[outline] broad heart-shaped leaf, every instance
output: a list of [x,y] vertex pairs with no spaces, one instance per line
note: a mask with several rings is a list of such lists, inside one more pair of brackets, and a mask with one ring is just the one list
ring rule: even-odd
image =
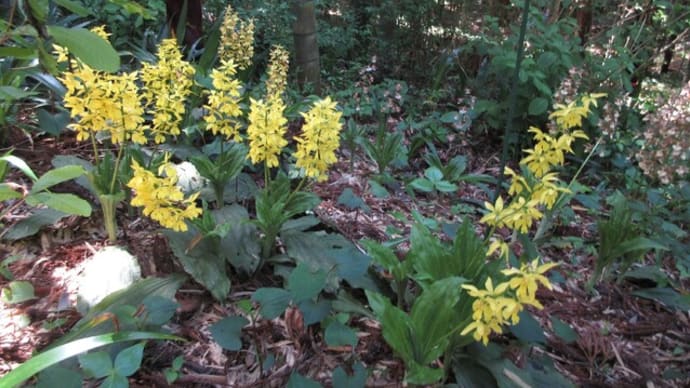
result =
[[226,235],[220,242],[220,248],[219,252],[237,271],[246,275],[251,275],[256,271],[260,262],[260,253],[261,249],[258,230],[255,224],[249,222],[249,216],[245,207],[235,204],[213,211],[213,216],[218,224],[223,223],[230,223],[231,227]]
[[352,375],[350,375],[340,366],[333,371],[332,378],[333,388],[365,388],[368,373],[367,369],[359,362],[352,365]]
[[143,357],[144,343],[138,343],[119,352],[116,357],[114,363],[114,368],[117,373],[122,376],[130,376],[136,372],[139,368]]
[[173,317],[179,305],[179,304],[164,296],[153,294],[145,298],[142,303],[145,308],[144,314],[145,324],[149,325],[158,326],[165,324]]
[[288,279],[287,289],[290,291],[292,299],[296,304],[306,300],[314,299],[321,291],[324,288],[327,274],[324,270],[311,270],[309,266],[303,262],[298,264],[297,267],[292,270]]
[[41,372],[38,377],[36,388],[52,388],[59,385],[62,388],[81,388],[83,384],[82,374],[70,369],[56,365]]
[[354,348],[357,343],[357,336],[355,331],[351,328],[337,320],[333,320],[333,321],[326,329],[324,335],[326,342],[328,346],[340,346],[349,345]]
[[75,165],[67,166],[60,167],[50,170],[44,174],[36,181],[34,183],[29,194],[35,194],[46,189],[63,182],[76,178],[85,174],[86,172],[83,167]]
[[41,130],[53,136],[58,136],[66,127],[70,121],[70,117],[69,113],[63,111],[52,114],[45,109],[39,109],[37,112],[38,123]]
[[337,290],[339,279],[344,279],[355,287],[377,290],[374,280],[367,272],[370,262],[370,258],[362,253],[349,241],[339,234],[329,234],[322,231],[314,232],[301,232],[294,230],[289,230],[281,233],[281,238],[287,249],[288,255],[298,263],[307,263],[312,270],[321,270],[328,274],[325,289],[331,291]]
[[373,277],[368,271],[371,261],[371,257],[360,252],[358,248],[349,242],[340,248],[334,249],[330,252],[336,263],[337,276],[341,278],[349,283],[352,287],[372,290],[377,292],[379,289]]
[[48,33],[54,38],[56,43],[66,48],[84,63],[97,70],[113,73],[118,71],[120,67],[120,58],[110,43],[91,31],[81,28],[66,28],[58,26],[47,26]]
[[289,305],[291,298],[290,292],[281,288],[258,288],[252,296],[252,300],[260,304],[260,312],[263,318],[270,320],[274,319],[281,315]]
[[371,210],[367,204],[363,201],[361,197],[355,195],[351,188],[348,187],[341,193],[337,200],[337,203],[344,206],[350,210],[354,210],[359,209],[368,214]]
[[369,190],[375,197],[380,198],[387,198],[390,194],[386,188],[375,180],[369,179],[368,182],[369,186]]
[[89,203],[83,199],[73,194],[65,193],[60,193],[38,192],[40,193],[31,194],[25,198],[27,205],[36,206],[43,204],[51,208],[68,214],[72,214],[87,217],[91,216],[92,209]]
[[55,210],[46,208],[36,210],[26,218],[9,227],[3,238],[11,240],[18,240],[35,234],[43,227],[49,225],[54,225],[57,221],[69,215],[68,214]]
[[440,357],[446,350],[451,332],[457,329],[464,317],[458,314],[456,307],[461,295],[461,285],[466,281],[458,277],[452,277],[434,282],[431,286],[424,290],[420,296],[416,299],[410,313],[413,328],[412,332],[413,346],[415,357],[415,361],[421,365],[425,366]]
[[94,378],[101,378],[107,376],[112,372],[113,366],[110,356],[106,351],[99,351],[97,352],[89,353],[79,356],[79,362],[84,373],[88,376]]
[[286,221],[281,228],[281,232],[292,231],[302,232],[310,228],[320,224],[321,222],[317,217],[311,216],[304,216],[299,218]]
[[302,312],[304,324],[308,326],[315,323],[320,322],[327,317],[332,310],[332,304],[330,300],[324,299],[320,299],[316,301],[308,299],[297,304],[298,308]]
[[107,376],[105,380],[104,379],[99,388],[129,388],[129,383],[127,378],[117,373],[114,373]]
[[464,356],[453,359],[452,368],[454,376],[458,386],[469,388],[492,388],[497,387],[496,381],[491,372],[485,367],[478,363],[471,357]]
[[304,377],[297,372],[293,372],[289,379],[287,384],[287,388],[321,388],[322,386],[317,382],[308,378]]
[[171,230],[163,230],[163,234],[168,238],[168,242],[172,251],[179,260],[186,272],[190,274],[194,279],[205,287],[212,295],[216,300],[223,301],[227,296],[230,289],[230,280],[226,272],[226,260],[218,251],[218,246],[214,244],[215,240],[209,239],[203,239],[195,245],[191,244],[197,236],[197,232],[193,230],[189,230],[186,232],[175,232]]
[[541,359],[534,357],[530,357],[524,368],[519,368],[509,359],[503,356],[504,349],[500,346],[491,342],[486,346],[480,343],[475,342],[467,348],[467,354],[472,360],[488,369],[493,377],[496,381],[496,386],[502,388],[525,387],[572,387],[574,385],[557,372],[552,363],[547,357]]
[[510,330],[517,338],[526,343],[540,343],[545,344],[547,341],[542,328],[539,323],[530,313],[524,310],[519,313],[519,323],[510,327]]
[[237,351],[242,348],[241,333],[243,327],[249,323],[247,319],[241,316],[229,316],[217,322],[209,328],[214,340],[223,348],[232,351]]
[[552,325],[555,334],[566,343],[572,343],[576,341],[579,335],[566,323],[554,316],[550,318]]
[[415,361],[415,356],[413,348],[413,332],[414,328],[410,318],[405,312],[396,307],[391,304],[389,299],[382,295],[375,292],[365,291],[368,301],[376,316],[381,323],[382,327],[382,333],[386,341],[396,353],[407,365]]

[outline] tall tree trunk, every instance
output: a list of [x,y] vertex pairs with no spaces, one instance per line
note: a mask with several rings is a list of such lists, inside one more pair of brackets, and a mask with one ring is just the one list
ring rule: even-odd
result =
[[319,95],[321,92],[320,77],[320,61],[317,37],[317,29],[314,2],[311,0],[292,0],[292,9],[295,16],[295,21],[293,25],[293,33],[295,49],[295,62],[297,66],[297,78],[301,89],[307,84],[311,85],[315,94]]

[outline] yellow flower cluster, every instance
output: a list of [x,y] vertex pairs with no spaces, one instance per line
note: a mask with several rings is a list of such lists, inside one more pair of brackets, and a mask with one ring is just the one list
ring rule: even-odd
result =
[[268,72],[268,78],[266,82],[266,96],[269,101],[282,98],[282,95],[286,88],[287,82],[287,76],[289,64],[289,54],[281,45],[274,45],[270,53]]
[[[540,283],[548,289],[552,288],[550,282],[543,274],[557,265],[553,263],[538,265],[538,258],[530,263],[521,265],[519,269],[513,268],[502,270],[503,274],[511,277],[508,281],[501,283],[494,288],[492,278],[487,278],[483,290],[471,285],[462,285],[469,295],[475,298],[472,306],[473,312],[472,317],[473,321],[462,330],[461,335],[466,335],[472,331],[475,341],[481,341],[486,345],[489,340],[489,335],[493,333],[502,333],[502,325],[509,323],[515,324],[519,323],[519,313],[524,309],[524,305],[531,305],[539,309],[544,308],[536,298],[536,292]],[[508,290],[514,291],[509,295]]]
[[132,206],[143,207],[143,214],[158,222],[164,227],[183,232],[188,229],[184,220],[197,218],[203,211],[196,206],[195,201],[199,193],[194,194],[186,198],[180,189],[176,185],[178,179],[176,171],[173,165],[167,162],[167,157],[165,162],[158,170],[158,176],[147,170],[134,161],[132,163],[134,174],[133,178],[126,185],[135,191],[135,195],[131,202]]
[[287,146],[287,142],[284,138],[287,128],[287,120],[283,114],[285,107],[281,99],[267,102],[250,98],[250,102],[249,125],[247,131],[247,135],[249,139],[249,157],[254,164],[265,162],[267,167],[276,167],[280,164],[278,157],[283,147]]
[[[147,128],[144,124],[143,113],[139,92],[135,81],[137,76],[136,72],[118,75],[97,71],[78,60],[72,59],[68,71],[64,72],[61,80],[66,88],[66,92],[63,98],[64,106],[70,110],[70,116],[77,120],[68,127],[77,132],[77,141],[88,140],[95,132],[104,133],[117,145],[129,140],[142,145],[147,142],[144,132]],[[67,49],[58,45],[54,45],[54,50],[57,55],[57,62],[69,61],[69,53]],[[107,40],[109,36],[102,25],[90,30]]]
[[128,140],[141,144],[145,144],[147,140],[144,134],[145,129],[143,115],[143,110],[140,99],[139,91],[136,85],[136,73],[112,74],[96,71],[81,62],[74,61],[72,70],[64,73],[61,79],[66,88],[66,92],[63,98],[64,106],[70,110],[71,117],[77,120],[68,126],[77,132],[77,141],[88,140],[95,132],[106,133],[114,144],[120,144]]
[[595,107],[597,106],[597,99],[607,96],[603,93],[594,93],[588,95],[582,96],[579,100],[573,101],[566,105],[560,104],[555,105],[556,110],[548,117],[554,119],[555,119],[557,126],[563,130],[567,130],[573,128],[582,126],[582,119],[586,117],[589,113],[591,104]]
[[287,129],[287,120],[284,116],[285,105],[282,99],[282,94],[287,84],[288,54],[282,46],[276,45],[271,51],[268,69],[268,78],[266,82],[266,101],[250,99],[249,125],[247,131],[249,142],[249,157],[254,164],[265,162],[267,167],[277,167],[279,163],[278,157],[283,147],[287,145],[287,140],[283,139]]
[[304,169],[306,177],[313,177],[320,181],[325,181],[327,177],[326,172],[329,166],[337,161],[335,152],[339,146],[340,137],[339,133],[341,126],[339,121],[342,114],[336,110],[336,103],[328,97],[316,103],[310,111],[302,114],[305,120],[301,136],[295,138],[297,143],[296,160],[296,167]]
[[240,81],[233,77],[236,73],[236,66],[232,60],[221,60],[221,64],[218,68],[213,70],[211,76],[214,89],[209,92],[209,96],[205,107],[209,112],[204,118],[206,125],[206,129],[211,131],[215,135],[219,133],[228,138],[240,143],[241,139],[239,130],[240,124],[239,119],[242,115],[239,103],[241,96],[241,86]]
[[[557,174],[552,169],[563,164],[565,160],[565,153],[573,153],[572,144],[577,138],[588,139],[587,135],[581,130],[570,131],[573,127],[581,125],[582,119],[590,113],[590,105],[596,106],[596,99],[602,97],[602,94],[592,94],[581,98],[581,103],[573,102],[567,105],[556,105],[557,109],[550,117],[555,119],[562,133],[557,136],[548,134],[535,127],[530,127],[529,132],[534,134],[535,146],[531,149],[525,150],[526,155],[520,162],[520,166],[529,172],[527,177],[521,175],[507,166],[503,172],[512,179],[508,193],[515,198],[506,207],[503,198],[498,197],[494,204],[485,203],[488,213],[479,221],[494,227],[506,227],[526,234],[534,222],[540,220],[543,215],[540,208],[552,209],[560,194],[569,192],[568,188],[562,186]],[[499,242],[494,242],[490,248],[489,255],[498,249],[503,254],[507,254],[507,249]]]
[[148,113],[152,115],[152,134],[157,144],[163,143],[168,135],[176,136],[180,134],[180,125],[183,119],[185,111],[185,100],[191,93],[193,83],[194,69],[192,65],[182,59],[182,55],[178,47],[176,39],[166,39],[161,42],[158,52],[158,60],[156,64],[142,63],[141,78],[144,86],[142,95],[148,108]]
[[254,24],[253,20],[249,20],[248,22],[242,21],[233,9],[231,5],[228,5],[225,11],[224,19],[220,29],[221,35],[218,53],[221,61],[233,61],[237,66],[241,70],[248,68],[251,64],[254,50],[253,44]]

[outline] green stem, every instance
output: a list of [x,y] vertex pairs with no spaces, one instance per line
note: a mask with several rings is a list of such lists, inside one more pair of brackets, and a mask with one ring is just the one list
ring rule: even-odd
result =
[[105,227],[108,235],[108,238],[111,243],[115,243],[117,240],[117,233],[116,210],[117,205],[121,199],[119,195],[106,194],[104,195],[100,195],[99,199],[103,213]]
[[123,153],[124,147],[120,146],[118,150],[118,154],[116,158],[115,165],[112,178],[111,181],[109,190],[109,194],[114,194],[115,189],[115,185],[118,179],[119,173],[120,163]]
[[98,168],[100,163],[99,162],[99,157],[98,150],[95,138],[93,133],[91,133],[90,137],[94,154],[94,157],[95,167]]

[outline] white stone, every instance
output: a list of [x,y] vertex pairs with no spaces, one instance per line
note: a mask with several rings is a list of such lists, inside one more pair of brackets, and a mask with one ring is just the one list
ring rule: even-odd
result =
[[108,295],[114,292],[126,288],[141,278],[141,269],[137,259],[124,249],[117,247],[106,247],[97,252],[84,265],[84,269],[78,280],[77,308],[83,315],[92,307],[97,304]]

